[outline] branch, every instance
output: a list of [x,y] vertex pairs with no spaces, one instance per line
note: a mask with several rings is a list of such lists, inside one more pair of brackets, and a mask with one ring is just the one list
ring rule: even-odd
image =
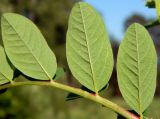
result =
[[98,95],[93,95],[87,92],[77,88],[72,87],[62,84],[56,82],[52,80],[53,81],[46,81],[48,82],[40,81],[33,81],[17,82],[13,82],[12,84],[10,83],[3,85],[0,86],[0,90],[7,88],[15,87],[17,86],[30,85],[34,85],[49,86],[57,88],[63,90],[77,94],[85,98],[93,101],[105,106],[106,107],[107,107],[123,116],[129,119],[138,119],[140,118],[135,115],[131,113],[114,103]]

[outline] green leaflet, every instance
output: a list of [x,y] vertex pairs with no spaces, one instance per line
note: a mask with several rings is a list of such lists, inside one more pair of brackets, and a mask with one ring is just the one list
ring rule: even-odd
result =
[[92,7],[88,4],[83,2],[79,2],[73,7],[69,20],[69,26],[67,34],[67,40],[66,47],[67,59],[69,66],[70,69],[76,79],[83,85],[89,89],[97,93],[100,90],[107,84],[111,75],[113,67],[113,58],[112,51],[108,37],[106,31],[104,24],[100,16],[93,7]]
[[15,67],[28,76],[29,76],[36,79],[45,80],[52,79],[55,74],[57,66],[55,56],[48,46],[44,38],[36,26],[28,19],[24,17],[17,14],[11,13],[7,13],[3,15],[1,19],[2,33],[2,35],[3,41],[6,52],[9,58]]
[[125,100],[130,106],[132,108],[139,114],[140,114],[141,116],[144,111],[150,104],[153,98],[156,86],[156,82],[157,62],[157,57],[153,42],[149,34],[145,28],[139,24],[136,23],[131,25],[128,29],[119,49],[117,63],[118,81],[120,89],[121,92]]
[[59,67],[61,68],[57,68],[55,76],[56,77],[52,80],[57,80],[64,76],[65,73],[63,68]]
[[3,84],[7,83],[12,81],[13,75],[13,70],[10,66],[7,60],[3,47],[0,45],[0,85]]

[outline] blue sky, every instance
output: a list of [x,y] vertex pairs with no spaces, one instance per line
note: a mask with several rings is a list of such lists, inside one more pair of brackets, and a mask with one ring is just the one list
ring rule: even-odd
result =
[[93,6],[101,13],[105,23],[108,31],[110,35],[114,36],[116,39],[121,40],[123,38],[124,32],[123,26],[125,19],[132,15],[132,14],[137,13],[142,15],[147,18],[156,18],[156,11],[153,9],[149,9],[146,7],[145,6],[145,0],[111,0],[83,0],[89,3]]

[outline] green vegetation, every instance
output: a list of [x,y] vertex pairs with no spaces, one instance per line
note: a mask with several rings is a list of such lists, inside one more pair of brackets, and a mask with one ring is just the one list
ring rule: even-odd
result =
[[[7,13],[2,16],[1,20],[2,34],[2,38],[7,55],[15,67],[26,75],[36,79],[42,80],[46,80],[51,79],[54,77],[57,67],[56,59],[54,54],[48,46],[44,38],[36,26],[29,20],[22,16],[15,14],[11,13]],[[18,28],[17,26],[18,23]]]
[[[103,89],[107,87],[113,68],[113,56],[111,46],[102,20],[99,14],[95,11],[93,7],[88,4],[83,2],[78,2],[73,8],[69,20],[66,45],[67,61],[72,72],[75,77],[86,89],[81,89],[72,87],[53,79],[55,79],[62,77],[64,73],[62,69],[57,67],[57,61],[55,55],[48,46],[43,36],[35,25],[28,19],[20,15],[13,13],[4,13],[1,18],[2,37],[4,48],[1,45],[1,58],[3,62],[1,62],[2,67],[0,67],[1,81],[1,87],[0,85],[1,92],[6,90],[8,88],[27,85],[36,85],[56,88],[76,94],[93,102],[85,103],[93,105],[94,109],[101,108],[105,109],[108,108],[119,115],[129,119],[143,119],[149,117],[151,113],[146,115],[148,106],[150,105],[154,95],[156,87],[157,63],[157,58],[154,46],[151,37],[143,26],[137,23],[134,24],[129,27],[119,49],[117,61],[118,79],[120,90],[127,104],[130,106],[131,110],[135,111],[137,114],[127,111],[128,107],[125,109],[113,102],[107,97],[104,98],[101,93]],[[63,112],[65,112],[66,118],[72,118],[71,114],[63,107]],[[21,117],[16,118],[20,118],[24,117],[28,118],[26,113]],[[79,102],[81,104],[80,108],[84,108],[85,105]],[[11,110],[11,115],[18,113]],[[19,103],[14,102],[14,107]],[[64,118],[62,113],[59,118]],[[60,110],[56,109],[57,113],[60,113]],[[57,104],[61,103],[63,102],[59,100]],[[34,100],[31,105],[31,106],[35,104]],[[106,118],[115,118],[110,114],[111,117]],[[72,114],[79,112],[73,111]],[[99,105],[92,103],[94,102],[98,103]],[[0,114],[5,115],[3,111]],[[16,79],[22,75],[23,77]],[[119,103],[125,106],[122,102]],[[19,70],[18,74],[15,73]],[[24,79],[25,76],[28,80]],[[45,115],[43,118],[47,118]],[[6,116],[5,118],[10,118]],[[97,118],[102,118],[101,116]],[[51,113],[54,117],[53,113]]]
[[155,91],[156,87],[156,83],[157,63],[157,57],[153,42],[149,34],[146,29],[142,26],[136,23],[131,25],[128,29],[124,38],[119,48],[117,61],[118,81],[121,92],[125,100],[138,114],[142,115],[142,114],[152,101]]
[[66,49],[68,65],[75,78],[83,85],[94,92],[98,93],[108,82],[110,78],[112,72],[113,66],[113,56],[111,47],[102,18],[100,16],[95,9],[86,3],[77,3],[73,8],[69,19],[69,23],[67,35]]

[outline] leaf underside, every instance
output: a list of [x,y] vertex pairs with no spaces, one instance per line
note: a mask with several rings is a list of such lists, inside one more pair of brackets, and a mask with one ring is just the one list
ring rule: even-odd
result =
[[2,31],[2,36],[5,49],[8,56],[11,61],[15,67],[26,75],[33,78],[43,80],[47,80],[52,78],[55,74],[57,66],[56,61],[55,55],[54,54],[48,46],[44,38],[36,26],[28,19],[20,15],[12,13],[7,13],[2,15],[1,21]]
[[129,27],[121,44],[119,49],[117,62],[118,82],[121,92],[125,100],[130,106],[132,108],[139,114],[142,114],[147,107],[148,107],[151,102],[153,98],[156,86],[156,82],[157,62],[157,57],[153,42],[149,34],[144,27],[139,24],[135,23]]
[[69,20],[69,25],[67,35],[66,50],[67,56],[67,60],[72,73],[75,78],[83,85],[94,92],[97,92],[103,88],[107,83],[108,82],[112,72],[113,66],[113,59],[112,52],[109,40],[107,36],[106,30],[103,22],[100,16],[89,4],[81,2],[79,2],[73,7]]
[[53,79],[53,80],[57,80],[64,76],[65,73],[63,68],[59,67],[61,68],[57,68],[55,76]]
[[5,52],[3,47],[1,45],[0,47],[0,85],[11,82],[13,78],[13,70],[9,64],[7,60]]

